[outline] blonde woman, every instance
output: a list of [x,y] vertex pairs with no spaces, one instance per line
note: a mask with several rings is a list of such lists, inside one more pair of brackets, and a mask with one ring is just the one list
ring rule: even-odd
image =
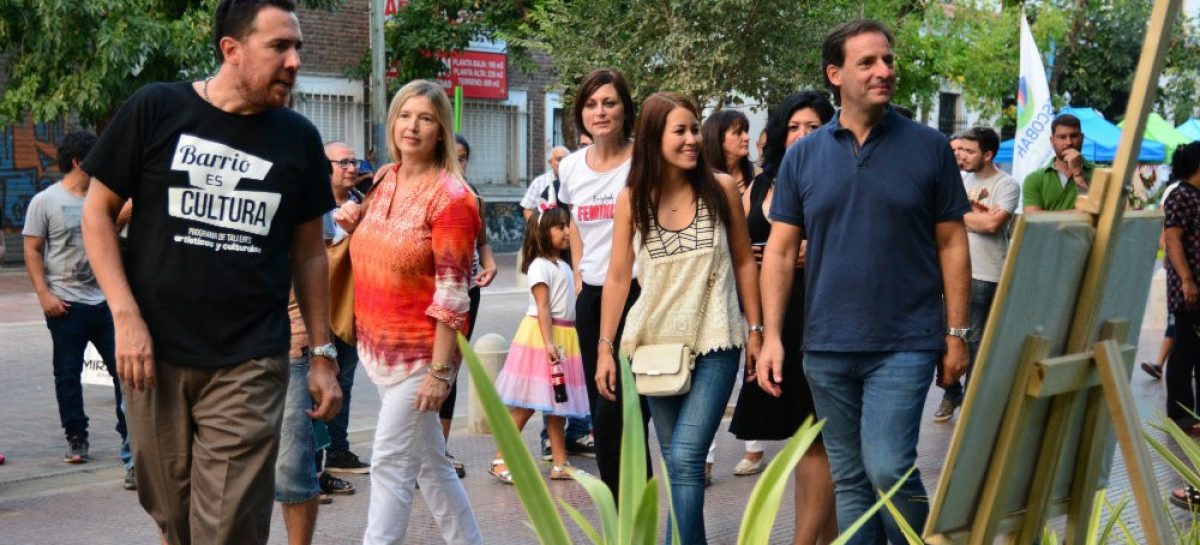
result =
[[465,492],[446,453],[438,412],[448,396],[460,363],[455,351],[455,333],[467,331],[469,302],[467,292],[473,251],[480,222],[475,197],[464,182],[454,154],[451,105],[439,84],[421,79],[404,85],[392,100],[388,115],[387,147],[393,163],[382,167],[385,173],[361,207],[347,202],[334,217],[352,235],[350,253],[354,267],[356,324],[361,362],[380,392],[381,405],[372,456],[370,505],[364,543],[403,543],[417,481],[447,544],[476,544],[484,542]]

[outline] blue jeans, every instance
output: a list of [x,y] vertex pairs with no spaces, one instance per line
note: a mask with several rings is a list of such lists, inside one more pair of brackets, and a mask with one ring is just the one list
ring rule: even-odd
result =
[[[653,422],[667,468],[673,505],[682,543],[686,545],[707,544],[703,517],[705,460],[732,392],[739,366],[740,349],[728,349],[706,353],[697,358],[689,392],[680,396],[658,397],[647,397]],[[670,532],[667,531],[665,543],[670,543]]]
[[329,453],[349,451],[348,434],[348,427],[352,387],[354,382],[356,368],[359,361],[359,356],[355,345],[349,344],[334,336],[333,340],[338,354],[338,382],[342,392],[342,409],[334,418],[327,423],[330,439],[330,443],[327,449]]
[[290,360],[288,384],[284,404],[278,451],[275,468],[275,500],[287,504],[301,503],[315,498],[319,493],[313,426],[312,421],[305,411],[313,407],[313,401],[307,385],[309,362],[306,356]]
[[132,457],[130,453],[122,392],[116,370],[114,326],[111,313],[106,303],[91,305],[78,302],[69,302],[70,306],[65,315],[55,318],[47,317],[46,322],[52,338],[53,350],[52,360],[56,394],[61,424],[67,437],[77,436],[87,439],[89,418],[85,414],[81,378],[86,347],[89,341],[97,348],[114,382],[114,395],[116,403],[116,430],[122,438],[121,458],[127,469],[132,466]]
[[966,373],[961,383],[957,381],[945,389],[944,398],[961,405],[965,392],[965,388],[976,360],[980,344],[998,285],[998,283],[972,279],[970,287],[970,298],[968,327],[971,331],[968,344],[969,362]]
[[[856,353],[805,352],[804,370],[810,384],[818,416],[826,421],[822,433],[835,485],[837,516],[840,531],[844,531],[877,501],[876,490],[888,490],[915,464],[922,411],[940,353],[933,351]],[[893,497],[893,502],[910,525],[920,534],[923,530],[929,510],[928,499],[918,471],[914,472]],[[848,543],[859,545],[906,542],[887,510],[880,510]]]
[[[591,433],[591,416],[580,418],[570,418],[566,418],[565,439],[567,443],[575,442]],[[541,439],[543,442],[548,440],[547,425],[547,417],[543,413],[543,427],[541,433]]]

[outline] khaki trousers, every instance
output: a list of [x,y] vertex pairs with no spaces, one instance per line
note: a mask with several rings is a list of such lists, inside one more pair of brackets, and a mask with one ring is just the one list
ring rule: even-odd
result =
[[275,460],[288,377],[286,353],[219,368],[184,367],[159,360],[156,364],[156,387],[142,393],[125,388],[128,424],[137,431],[132,438],[139,502],[157,523],[167,542],[173,545],[246,544],[265,544],[268,540],[273,504]]

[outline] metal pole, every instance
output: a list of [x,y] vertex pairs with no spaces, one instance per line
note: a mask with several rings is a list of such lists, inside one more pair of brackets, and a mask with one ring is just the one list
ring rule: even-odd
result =
[[388,153],[385,149],[386,135],[385,131],[386,105],[387,94],[385,76],[385,68],[386,46],[384,36],[385,0],[370,0],[370,42],[371,62],[370,93],[371,101],[370,105],[371,141],[376,156],[375,163],[376,168],[389,160]]

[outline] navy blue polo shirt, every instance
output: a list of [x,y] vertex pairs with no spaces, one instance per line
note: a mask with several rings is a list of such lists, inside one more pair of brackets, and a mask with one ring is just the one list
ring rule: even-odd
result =
[[807,257],[804,350],[833,352],[945,350],[942,277],[934,230],[938,222],[959,221],[970,208],[951,148],[943,134],[898,115],[890,108],[860,148],[854,135],[840,125],[840,115],[790,148],[780,166],[770,218],[802,227],[808,242]]

